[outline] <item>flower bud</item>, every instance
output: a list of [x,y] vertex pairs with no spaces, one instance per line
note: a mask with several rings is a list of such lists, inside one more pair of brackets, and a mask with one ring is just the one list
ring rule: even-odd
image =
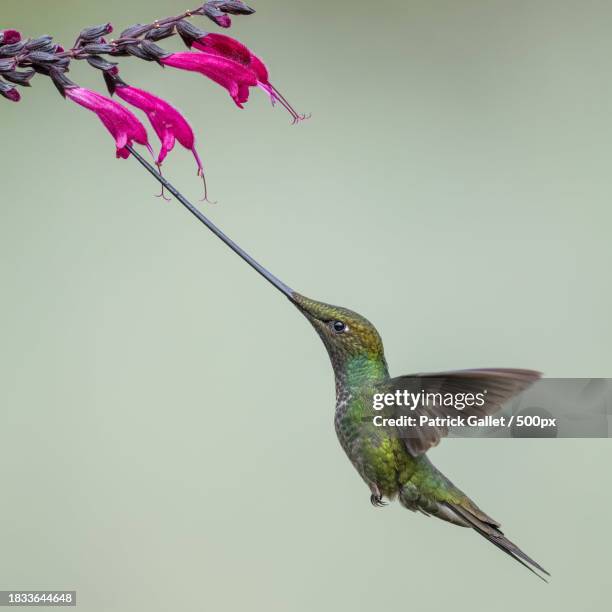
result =
[[17,42],[0,46],[0,57],[13,57],[20,53],[25,47],[26,43],[25,41]]
[[103,72],[103,77],[110,95],[114,95],[118,85],[122,84],[123,82],[120,77],[116,74],[109,70]]
[[28,54],[28,59],[34,64],[48,64],[56,62],[58,59],[56,55],[42,51],[34,51]]
[[147,61],[153,61],[141,48],[139,43],[129,43],[127,44],[122,44],[120,48],[120,53],[118,54],[124,55],[126,54]]
[[69,57],[59,57],[58,59],[57,55],[53,64],[54,67],[60,70],[67,70],[69,69],[70,61],[71,61]]
[[51,67],[48,71],[48,76],[49,76],[61,95],[64,97],[66,96],[66,90],[72,88],[77,87],[76,83],[75,83],[68,78],[65,73],[61,71]]
[[31,86],[29,82],[35,74],[35,70],[19,71],[14,70],[9,72],[4,72],[2,75],[3,78],[12,83],[27,87]]
[[14,30],[5,30],[0,32],[0,45],[8,45],[16,43],[21,41],[21,35],[18,31]]
[[115,48],[113,45],[100,43],[91,43],[93,44],[88,44],[83,47],[82,50],[88,53],[95,54],[107,53],[111,53]]
[[147,30],[149,26],[141,24],[135,24],[130,26],[123,31],[120,36],[122,38],[136,38],[143,34]]
[[143,40],[140,45],[141,49],[145,55],[149,57],[149,61],[159,61],[160,59],[169,55],[169,52],[152,42],[148,40]]
[[47,35],[32,39],[26,42],[26,49],[33,51],[42,51],[49,52],[54,49],[54,45],[52,41],[52,36]]
[[99,70],[105,71],[109,71],[113,69],[117,64],[113,62],[109,62],[109,61],[97,55],[93,55],[86,58],[86,61],[93,67]]
[[236,15],[251,15],[256,11],[240,0],[227,0],[225,1],[218,1],[213,3],[218,9],[225,13]]
[[84,41],[94,41],[105,35],[109,34],[113,32],[113,26],[109,23],[99,25],[86,28],[81,31],[80,35],[80,39]]
[[21,97],[19,93],[16,88],[9,84],[5,82],[0,80],[0,95],[9,100],[16,102],[20,101]]
[[188,21],[182,20],[176,24],[176,28],[179,35],[182,39],[186,46],[191,47],[194,41],[198,40],[202,38],[208,34],[208,33],[198,28]]
[[213,3],[208,3],[203,6],[204,15],[221,27],[225,28],[229,28],[231,25],[231,18],[225,13],[214,6],[210,5]]
[[145,37],[147,40],[156,41],[162,40],[171,37],[174,33],[174,24],[172,23],[166,25],[155,27],[146,34]]

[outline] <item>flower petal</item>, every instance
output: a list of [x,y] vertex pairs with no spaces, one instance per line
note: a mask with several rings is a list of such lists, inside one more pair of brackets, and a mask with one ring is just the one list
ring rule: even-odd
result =
[[233,60],[251,69],[254,73],[258,81],[265,84],[269,83],[269,73],[263,61],[241,42],[229,36],[215,33],[209,33],[193,42],[194,47],[203,52],[213,54]]
[[160,59],[162,64],[184,70],[198,72],[209,78],[226,89],[239,108],[248,100],[249,88],[257,85],[257,78],[249,68],[231,59],[217,55],[205,53],[179,52]]
[[[182,114],[166,101],[146,91],[124,84],[116,84],[115,93],[123,100],[145,112],[162,145],[157,161],[160,165],[174,147],[176,139],[185,148],[192,151],[198,160],[195,150],[195,138],[193,130]],[[197,169],[201,170],[200,162]]]
[[128,109],[98,93],[81,87],[69,87],[65,92],[67,97],[77,104],[95,113],[103,124],[115,139],[118,157],[129,158],[129,152],[126,147],[134,142],[149,147],[148,138],[146,130],[140,122]]

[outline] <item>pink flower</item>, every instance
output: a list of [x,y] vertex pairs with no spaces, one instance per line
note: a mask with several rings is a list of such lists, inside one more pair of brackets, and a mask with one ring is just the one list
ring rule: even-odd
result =
[[219,55],[187,52],[177,52],[160,58],[161,64],[188,71],[198,72],[209,78],[226,89],[238,107],[243,109],[243,104],[248,101],[249,93],[249,88],[257,85],[257,79],[253,71],[240,63]]
[[80,87],[66,87],[65,94],[70,100],[95,113],[107,129],[115,139],[117,150],[117,157],[128,158],[130,154],[126,146],[131,146],[135,142],[145,146],[151,151],[146,130],[139,120],[127,109],[110,99],[96,92]]
[[227,35],[211,33],[208,33],[192,42],[193,47],[203,52],[210,53],[236,61],[254,71],[259,81],[268,82],[268,73],[266,68],[262,61],[256,56],[243,44],[239,41]]
[[197,163],[199,175],[203,175],[203,166],[195,146],[195,138],[193,130],[183,115],[166,101],[146,91],[127,85],[116,76],[110,76],[112,84],[107,80],[112,93],[116,93],[121,99],[143,111],[147,116],[161,142],[161,148],[157,161],[158,165],[162,164],[169,152],[174,148],[176,139],[184,147],[192,152]]
[[222,34],[209,33],[190,42],[194,47],[203,52],[232,60],[251,70],[256,77],[257,85],[269,95],[273,104],[277,101],[292,115],[294,124],[308,117],[298,114],[280,92],[270,83],[268,70],[262,60],[248,49],[244,44],[233,38]]

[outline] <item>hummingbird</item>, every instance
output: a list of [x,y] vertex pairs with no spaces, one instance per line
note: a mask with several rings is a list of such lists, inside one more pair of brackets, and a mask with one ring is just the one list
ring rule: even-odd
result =
[[132,148],[128,147],[134,158],[192,214],[249,265],[284,295],[304,316],[315,330],[326,348],[334,372],[336,393],[334,425],[341,447],[368,488],[370,504],[378,508],[396,500],[407,509],[473,530],[543,580],[550,574],[503,534],[500,523],[488,515],[430,462],[425,453],[449,433],[443,420],[457,410],[453,406],[445,405],[439,401],[422,405],[422,410],[428,418],[404,427],[381,427],[374,425],[372,400],[375,394],[418,393],[438,395],[483,393],[483,402],[462,409],[463,416],[487,417],[498,411],[503,404],[526,389],[541,376],[539,372],[523,369],[489,368],[390,377],[381,338],[375,326],[363,316],[351,310],[310,299],[293,290],[254,259],[181,194],[174,186]]

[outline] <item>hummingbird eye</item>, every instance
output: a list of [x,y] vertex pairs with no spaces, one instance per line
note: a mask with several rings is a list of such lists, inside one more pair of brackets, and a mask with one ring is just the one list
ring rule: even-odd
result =
[[346,331],[347,327],[343,322],[337,320],[333,320],[330,324],[334,332],[338,333],[342,333]]

